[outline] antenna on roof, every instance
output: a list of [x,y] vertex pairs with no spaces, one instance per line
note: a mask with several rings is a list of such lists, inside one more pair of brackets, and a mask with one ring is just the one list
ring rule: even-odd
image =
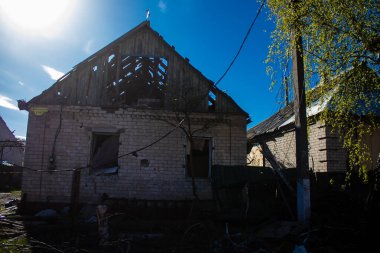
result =
[[150,11],[148,8],[146,11],[146,20],[148,21],[150,17]]

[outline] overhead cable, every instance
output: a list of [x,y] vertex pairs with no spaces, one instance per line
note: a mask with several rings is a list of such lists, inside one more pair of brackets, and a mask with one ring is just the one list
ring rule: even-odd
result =
[[222,80],[226,75],[230,69],[233,65],[240,53],[251,31],[266,1],[267,0],[263,0],[259,9],[247,32],[237,52],[235,56],[231,62],[228,67],[220,78],[215,82],[215,86],[217,86]]
[[[138,152],[148,148],[154,145],[162,140],[167,137],[177,129],[183,125],[184,119],[182,119],[177,125],[165,134],[149,144],[143,147],[139,148],[135,150],[118,156],[118,158],[120,158],[129,155],[134,155]],[[54,169],[40,170],[18,165],[13,163],[8,163],[14,166],[16,166],[20,168],[36,172],[63,172],[79,170],[88,169],[86,168],[92,167],[89,165],[80,167],[72,169]],[[107,163],[103,164],[106,165]]]

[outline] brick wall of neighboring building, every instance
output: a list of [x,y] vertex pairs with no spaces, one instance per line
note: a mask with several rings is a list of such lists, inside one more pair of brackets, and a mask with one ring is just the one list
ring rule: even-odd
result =
[[[339,138],[335,133],[331,133],[330,129],[321,122],[318,121],[308,126],[309,154],[309,167],[317,172],[336,171],[346,171],[346,154],[340,142]],[[266,137],[266,142],[269,148],[278,161],[284,165],[285,167],[292,168],[296,167],[296,161],[295,134],[294,127],[287,131],[279,131],[269,137]],[[265,161],[265,166],[270,166],[269,162]]]
[[[92,132],[119,132],[119,155],[131,152],[151,143],[166,134],[174,127],[163,120],[157,118],[159,114],[149,110],[119,109],[113,112],[107,111],[98,107],[72,106],[63,107],[62,114],[62,124],[58,134],[60,114],[60,106],[45,106],[49,111],[39,116],[35,115],[31,109],[29,116],[25,157],[25,166],[38,170],[48,170],[54,141],[57,134],[55,149],[55,170],[64,170],[84,167],[90,163],[92,136]],[[119,169],[117,175],[104,175],[94,176],[88,167],[81,171],[80,190],[80,202],[98,202],[103,193],[114,198],[161,199],[177,200],[193,198],[192,193],[191,178],[186,175],[186,149],[187,141],[182,129],[178,129],[154,145],[137,153],[137,157],[132,155],[128,155],[118,159]],[[217,123],[213,123],[210,129],[197,133],[199,137],[212,137],[212,163],[223,165],[244,165],[246,148],[246,120],[244,116],[226,116]],[[38,172],[26,170],[23,176],[22,189],[27,195],[27,201],[34,202],[69,202],[71,192],[73,171],[47,172]],[[196,183],[198,194],[201,199],[208,199],[212,197],[211,185],[209,179],[197,179]],[[211,114],[199,114],[192,116],[202,125],[206,122],[210,122],[209,118]],[[148,160],[148,166],[141,163],[144,159]]]
[[371,163],[368,165],[370,169],[374,169],[376,166],[376,164],[380,155],[380,129],[377,129],[373,134],[372,136],[366,136],[364,140],[365,144],[367,145],[370,150],[371,154]]
[[325,127],[325,131],[326,133],[325,137],[326,145],[326,160],[323,162],[327,164],[327,171],[346,171],[347,165],[347,157],[346,152],[342,147],[342,143],[341,141],[338,133],[334,131],[331,131],[331,127]]

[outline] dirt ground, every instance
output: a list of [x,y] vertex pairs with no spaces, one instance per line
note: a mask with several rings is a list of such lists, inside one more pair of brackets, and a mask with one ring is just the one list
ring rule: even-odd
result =
[[4,209],[4,204],[12,199],[12,194],[8,192],[4,193],[0,193],[0,210]]
[[21,191],[14,191],[10,192],[0,192],[0,203],[2,207],[7,201],[14,199],[20,199],[21,195]]
[[0,192],[0,211],[2,211],[4,212],[5,207],[4,205],[9,202],[13,200],[16,200],[18,202],[20,201],[21,195],[21,191],[13,191],[9,192]]
[[336,196],[324,196],[319,199],[314,199],[314,205],[311,226],[305,226],[293,221],[285,221],[274,218],[263,220],[259,222],[251,222],[247,220],[227,220],[214,215],[200,217],[194,216],[183,219],[172,220],[133,216],[127,213],[108,213],[105,220],[99,222],[96,217],[91,216],[91,208],[87,207],[86,214],[78,217],[72,217],[67,213],[59,211],[54,215],[44,217],[33,215],[17,215],[16,205],[5,208],[4,204],[11,200],[20,198],[20,192],[0,193],[0,252],[27,252],[58,252],[62,253],[87,252],[123,252],[127,253],[152,252],[168,252],[172,253],[197,252],[270,253],[275,252],[308,253],[369,252],[376,243],[376,236],[379,230],[379,209],[367,210],[358,205],[353,199],[346,199],[341,196],[338,202]]

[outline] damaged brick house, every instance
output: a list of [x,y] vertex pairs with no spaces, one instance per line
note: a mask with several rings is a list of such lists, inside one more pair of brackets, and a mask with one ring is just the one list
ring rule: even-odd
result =
[[[271,166],[266,156],[273,157],[282,168],[296,168],[296,159],[294,115],[293,103],[291,103],[267,119],[261,122],[248,130],[247,135],[249,146],[249,151],[247,157],[248,164],[254,166]],[[345,172],[347,169],[347,153],[342,144],[341,139],[337,131],[332,131],[331,127],[317,117],[325,110],[332,110],[331,97],[323,100],[318,97],[307,107],[308,125],[309,161],[309,167],[315,172]],[[375,164],[378,159],[380,152],[380,129],[378,129],[370,136],[366,136],[364,142],[368,146],[373,164],[369,164],[369,168],[374,168]],[[373,102],[369,110],[380,118],[380,104]],[[371,91],[366,95],[379,97],[378,92]],[[340,80],[344,80],[344,77],[354,70],[352,69],[344,73]],[[353,113],[364,117],[369,112]],[[368,74],[374,74],[370,69]],[[338,88],[333,92],[339,92]],[[372,100],[377,102],[377,99]],[[267,154],[264,157],[263,153]]]
[[[189,63],[188,59],[180,56],[146,21],[139,25],[77,65],[49,88],[26,103],[19,101],[19,107],[29,112],[25,158],[25,166],[33,170],[25,170],[21,191],[26,194],[26,202],[70,203],[72,190],[76,180],[79,193],[79,203],[98,203],[103,193],[112,198],[163,200],[181,200],[193,198],[191,173],[194,173],[196,189],[200,199],[209,199],[213,197],[209,178],[212,165],[245,165],[247,114],[226,94],[220,90]],[[81,172],[79,178],[74,176],[74,168]],[[192,165],[190,169],[189,153],[193,154]],[[191,134],[191,151],[188,135]]]
[[0,115],[0,161],[5,161],[16,165],[20,165],[21,166],[23,162],[24,150],[24,143],[23,141],[16,138],[13,133],[8,127],[6,123]]

